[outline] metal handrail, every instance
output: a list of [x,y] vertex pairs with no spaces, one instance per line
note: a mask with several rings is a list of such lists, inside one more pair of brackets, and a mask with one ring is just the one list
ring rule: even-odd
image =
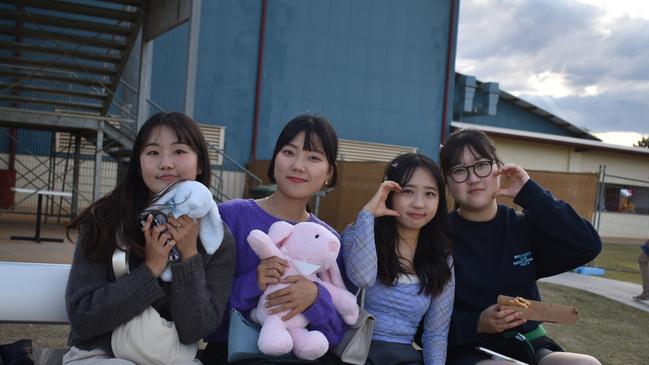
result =
[[211,149],[218,153],[245,173],[259,184],[263,184],[263,180],[255,175],[252,171],[248,170],[248,169],[226,154],[225,154],[224,150],[213,146],[212,144],[208,143],[210,149]]

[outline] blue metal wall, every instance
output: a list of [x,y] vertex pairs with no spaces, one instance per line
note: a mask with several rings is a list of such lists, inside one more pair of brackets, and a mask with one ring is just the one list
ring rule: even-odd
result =
[[[17,141],[16,148],[16,153],[20,154],[40,156],[46,156],[50,154],[52,136],[52,132],[26,129],[17,129],[17,133],[16,137]],[[10,128],[0,128],[0,153],[8,153],[10,144]]]
[[[183,111],[184,105],[184,92],[186,76],[187,58],[188,36],[189,27],[186,23],[167,32],[156,39],[153,44],[153,57],[151,91],[151,99],[162,107],[167,111]],[[158,111],[152,106],[150,106],[150,115]]]
[[196,85],[195,118],[199,123],[210,123],[226,126],[226,154],[245,165],[250,159],[254,107],[255,83],[257,72],[257,59],[261,9],[261,0],[229,1],[218,1],[203,1],[199,50],[199,56]]
[[539,115],[533,113],[509,101],[500,98],[497,107],[497,114],[494,116],[481,115],[477,116],[464,116],[461,121],[469,123],[527,131],[551,134],[572,137],[577,137],[567,130],[562,128]]
[[[406,1],[376,0],[306,0],[302,1],[275,0],[268,1],[257,151],[257,159],[270,159],[274,142],[285,123],[296,115],[306,112],[319,114],[331,120],[341,138],[403,145],[416,146],[425,154],[436,156],[440,142],[444,84],[450,13],[449,1],[412,0]],[[250,161],[261,3],[257,0],[229,1],[203,1],[195,111],[195,118],[198,122],[226,125],[226,152],[242,164]],[[154,50],[153,99],[169,110],[182,110],[187,41],[187,26],[183,25],[155,41]]]
[[274,141],[287,120],[299,113],[307,111],[324,115],[332,121],[341,138],[420,147],[423,153],[436,156],[440,140],[446,55],[450,13],[449,2],[420,0],[406,1],[374,0],[355,1],[338,0],[334,1],[270,1],[264,60],[265,70],[259,136],[258,159],[270,158]]

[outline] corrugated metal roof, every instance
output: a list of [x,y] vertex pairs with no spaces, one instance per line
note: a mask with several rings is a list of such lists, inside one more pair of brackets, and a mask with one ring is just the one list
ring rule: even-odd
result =
[[579,138],[600,141],[602,140],[584,130],[561,118],[551,113],[509,93],[501,90],[500,93],[500,98],[511,102],[521,107],[546,119],[550,122],[568,131]]
[[561,136],[550,134],[526,131],[482,125],[453,121],[451,127],[457,129],[466,129],[470,128],[480,130],[490,135],[509,137],[522,140],[536,141],[566,145],[590,149],[604,150],[614,152],[638,155],[646,157],[649,157],[649,149],[641,147],[632,147],[617,145],[601,142],[601,140],[595,141],[587,139]]

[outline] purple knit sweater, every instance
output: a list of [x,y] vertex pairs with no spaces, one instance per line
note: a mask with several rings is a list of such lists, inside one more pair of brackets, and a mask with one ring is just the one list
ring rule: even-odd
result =
[[[267,233],[270,226],[280,220],[261,209],[253,200],[236,199],[225,202],[218,207],[222,219],[230,229],[235,239],[237,248],[236,266],[229,306],[247,314],[252,308],[256,307],[259,298],[263,293],[259,288],[256,281],[256,270],[260,260],[247,243],[247,237],[250,231],[257,229]],[[318,297],[312,306],[306,309],[303,313],[309,321],[309,329],[321,331],[327,338],[331,346],[338,344],[342,338],[346,328],[342,319],[333,306],[330,295],[324,287],[318,284],[319,291]],[[219,329],[206,338],[207,342],[227,342],[228,322],[227,317],[222,323]],[[339,237],[338,233],[328,225],[313,215],[310,215],[309,221],[323,225]],[[345,275],[341,252],[338,257],[338,264],[343,275]]]

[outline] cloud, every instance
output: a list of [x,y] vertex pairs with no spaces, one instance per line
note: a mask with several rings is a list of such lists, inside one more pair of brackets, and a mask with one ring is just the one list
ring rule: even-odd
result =
[[521,0],[461,0],[456,70],[475,76],[480,80],[498,82],[503,89],[527,100],[577,125],[596,132],[613,131],[632,131],[649,134],[649,46],[649,2],[610,2],[594,0],[551,0],[543,1]]
[[522,94],[520,97],[542,108],[550,111],[577,126],[596,132],[628,131],[644,134],[649,134],[649,123],[646,118],[649,113],[649,105],[646,101],[647,95],[633,95],[627,94],[619,95],[606,93],[600,95],[584,97],[576,96],[552,97]]

